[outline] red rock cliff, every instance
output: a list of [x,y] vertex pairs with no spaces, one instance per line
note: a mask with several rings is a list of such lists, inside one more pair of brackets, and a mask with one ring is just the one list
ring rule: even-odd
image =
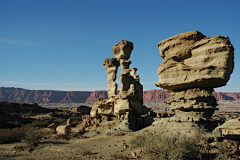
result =
[[[27,90],[19,88],[1,87],[0,90],[0,102],[3,101],[22,103],[91,103],[95,102],[97,98],[102,98],[106,99],[108,98],[107,93],[107,91],[96,91],[92,92],[86,91],[62,91],[40,90]],[[163,90],[151,90],[147,91],[143,91],[143,101],[146,102],[161,102],[168,98],[170,93]],[[221,101],[228,100],[240,100],[240,92],[215,92],[213,93],[217,100]]]

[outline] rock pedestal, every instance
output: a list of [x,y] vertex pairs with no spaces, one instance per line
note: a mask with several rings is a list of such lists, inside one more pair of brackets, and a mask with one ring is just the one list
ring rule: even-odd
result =
[[[92,118],[100,119],[101,121],[105,121],[112,120],[117,118],[118,122],[117,128],[124,130],[137,130],[138,128],[137,122],[139,118],[143,111],[143,88],[139,81],[139,77],[136,73],[137,69],[135,68],[129,68],[131,61],[129,60],[133,46],[132,42],[122,40],[121,42],[114,45],[113,48],[113,55],[115,58],[106,58],[103,64],[107,71],[108,81],[108,99],[99,98],[97,102],[94,103],[92,109],[90,113]],[[119,65],[121,65],[121,71],[119,76],[121,85],[118,95],[117,92],[116,76]]]
[[233,70],[234,64],[234,49],[230,42],[229,38],[221,36],[207,37],[197,31],[191,31],[176,35],[160,42],[159,41],[158,48],[161,56],[164,61],[158,66],[158,72],[159,80],[156,84],[156,86],[160,87],[167,91],[171,92],[170,97],[165,102],[171,106],[171,110],[177,114],[168,121],[183,122],[193,122],[204,125],[210,121],[212,115],[216,109],[217,103],[215,98],[212,93],[214,88],[224,86],[228,81]]

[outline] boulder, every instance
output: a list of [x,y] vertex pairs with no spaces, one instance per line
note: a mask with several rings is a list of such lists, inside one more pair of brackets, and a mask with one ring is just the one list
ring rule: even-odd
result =
[[240,118],[235,118],[237,119],[232,119],[227,121],[223,124],[219,126],[215,129],[213,130],[213,134],[218,135],[216,136],[221,136],[232,135],[237,136],[237,134],[239,139],[240,137]]
[[71,132],[72,121],[73,120],[69,119],[68,118],[67,123],[66,125],[61,125],[56,128],[56,131],[58,135],[69,135]]
[[234,49],[228,37],[218,36],[211,37],[207,37],[203,36],[200,32],[196,31],[189,31],[191,32],[182,33],[178,35],[174,36],[162,41],[158,45],[159,52],[164,61],[158,66],[158,70],[159,80],[155,85],[168,91],[172,91],[181,89],[198,88],[214,88],[224,86],[228,81],[233,70],[234,63],[233,59],[234,57],[233,53]]

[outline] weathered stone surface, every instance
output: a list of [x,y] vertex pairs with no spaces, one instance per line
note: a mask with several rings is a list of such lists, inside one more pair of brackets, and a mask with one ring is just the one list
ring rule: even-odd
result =
[[121,58],[122,59],[126,60],[130,58],[131,52],[133,49],[133,43],[129,41],[123,40],[119,43],[116,43],[113,47],[113,55],[119,62]]
[[[123,40],[120,42],[113,46],[113,54],[115,58],[106,58],[103,64],[107,71],[108,79],[108,99],[98,99],[93,105],[92,109],[90,113],[92,118],[102,119],[100,121],[104,122],[112,119],[113,116],[117,117],[119,123],[117,126],[122,129],[127,130],[126,128],[134,130],[138,129],[137,124],[138,118],[142,114],[143,110],[143,88],[139,81],[139,77],[136,73],[137,69],[135,68],[129,68],[131,61],[129,60],[133,46],[132,42]],[[117,91],[116,77],[117,69],[120,64],[121,66],[121,71],[119,76],[121,85],[120,89],[119,94],[116,95]]]
[[236,136],[237,134],[240,139],[240,118],[236,118],[238,119],[232,119],[228,121],[227,121],[223,124],[217,127],[213,132],[215,135],[220,136],[230,135],[234,135]]
[[71,125],[61,125],[57,127],[56,130],[57,134],[60,135],[69,135],[71,132]]
[[71,132],[72,121],[73,120],[69,119],[68,118],[67,123],[66,125],[61,125],[56,128],[56,131],[58,135],[69,135]]
[[187,108],[195,109],[208,108],[214,108],[218,105],[217,104],[216,100],[212,93],[213,91],[212,89],[208,89],[194,88],[195,89],[191,89],[175,92],[171,92],[170,97],[164,101],[168,104],[170,104],[173,111],[177,109],[179,110],[183,110]]
[[47,128],[49,128],[53,130],[53,133],[56,133],[56,129],[58,126],[58,124],[53,123],[47,126]]
[[79,112],[87,114],[89,114],[91,110],[91,108],[87,106],[81,105],[82,106],[73,107],[70,109],[74,112]]
[[156,86],[161,87],[165,90],[171,92],[169,97],[164,101],[168,104],[170,104],[171,110],[175,112],[176,116],[166,119],[170,122],[183,122],[186,124],[191,122],[203,125],[210,130],[215,126],[210,124],[210,119],[216,108],[217,104],[216,99],[213,94],[213,88],[220,87],[227,83],[233,70],[234,63],[233,59],[234,57],[233,48],[228,37],[218,36],[210,37],[206,37],[201,33],[197,31],[189,31],[191,32],[182,33],[162,41],[158,45],[158,47],[160,54],[164,61],[158,66],[158,70],[159,80],[156,84]]
[[160,42],[158,45],[159,50],[164,61],[159,65],[158,70],[159,80],[156,84],[156,86],[161,87],[166,90],[175,90],[193,88],[213,88],[220,87],[225,85],[229,79],[233,69],[234,64],[233,59],[234,58],[233,53],[234,49],[230,42],[229,38],[221,36],[207,37],[196,31],[192,31],[183,33],[169,38],[165,40]]
[[108,97],[114,97],[116,95],[117,91],[117,83],[115,82],[116,78],[117,70],[120,64],[119,63],[116,58],[108,58],[106,59],[105,59],[103,64],[104,66],[107,71],[108,83]]

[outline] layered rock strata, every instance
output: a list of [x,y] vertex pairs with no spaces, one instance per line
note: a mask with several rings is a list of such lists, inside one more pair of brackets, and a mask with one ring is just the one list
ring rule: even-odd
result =
[[185,32],[169,38],[158,43],[158,48],[163,61],[158,67],[158,72],[159,80],[156,84],[156,86],[160,87],[167,91],[171,92],[169,98],[164,101],[168,104],[170,104],[171,108],[176,114],[170,121],[195,122],[205,121],[210,119],[216,108],[217,104],[216,99],[213,94],[213,88],[224,86],[228,81],[233,70],[234,64],[234,49],[230,42],[229,38],[221,36],[207,37],[197,31],[191,31],[189,32]]
[[[118,128],[135,130],[138,129],[137,122],[139,118],[143,111],[143,88],[139,81],[139,77],[136,73],[137,69],[135,68],[129,68],[131,61],[129,60],[133,46],[132,42],[122,40],[121,42],[114,45],[113,48],[113,56],[116,58],[109,58],[105,59],[103,65],[107,71],[108,81],[108,99],[98,98],[97,101],[93,105],[92,109],[90,113],[92,118],[101,119],[101,121],[117,120],[119,125],[118,124]],[[116,79],[117,69],[121,64],[121,71],[119,76],[121,85],[120,90],[118,95],[117,93],[117,85],[115,81]]]

